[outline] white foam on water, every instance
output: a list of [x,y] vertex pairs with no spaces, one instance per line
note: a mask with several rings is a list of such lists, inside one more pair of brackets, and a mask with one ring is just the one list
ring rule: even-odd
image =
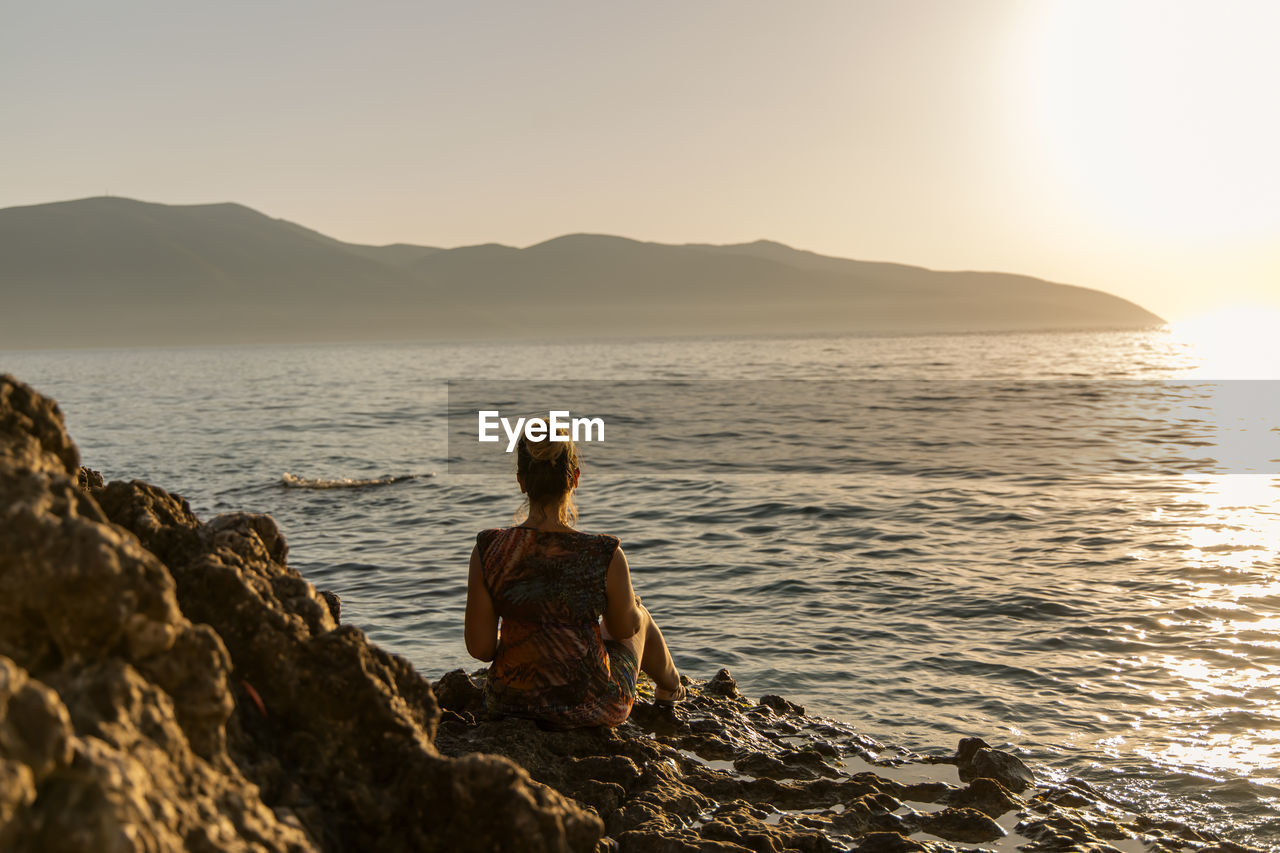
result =
[[289,472],[284,472],[281,477],[281,485],[287,488],[310,489],[326,489],[359,488],[388,485],[426,477],[431,477],[435,474],[386,475],[375,478],[310,478],[300,477]]

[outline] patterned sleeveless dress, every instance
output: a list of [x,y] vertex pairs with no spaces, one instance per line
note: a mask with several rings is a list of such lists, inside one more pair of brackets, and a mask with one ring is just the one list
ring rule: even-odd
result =
[[606,572],[620,541],[614,536],[513,527],[480,531],[477,538],[483,580],[501,621],[498,645],[485,685],[485,707],[491,713],[535,718],[553,727],[618,726],[628,718],[636,693],[638,662],[630,649],[620,643],[602,638],[600,619],[606,608]]

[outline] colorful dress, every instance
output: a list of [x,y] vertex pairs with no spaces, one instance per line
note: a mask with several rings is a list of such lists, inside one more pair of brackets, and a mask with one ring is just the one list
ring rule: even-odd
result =
[[621,724],[628,716],[635,698],[638,663],[630,649],[620,643],[602,638],[600,619],[606,608],[606,573],[620,540],[613,536],[515,527],[480,531],[477,538],[483,580],[501,620],[498,646],[486,680],[485,703],[490,713],[531,717],[560,728]]

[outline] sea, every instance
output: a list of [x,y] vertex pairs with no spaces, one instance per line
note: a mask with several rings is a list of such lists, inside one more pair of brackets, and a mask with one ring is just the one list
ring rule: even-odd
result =
[[537,388],[549,413],[571,397],[578,412],[603,393],[604,442],[582,442],[579,528],[620,537],[637,590],[663,630],[679,668],[695,679],[727,666],[746,695],[782,694],[814,713],[841,719],[888,746],[941,755],[971,734],[1018,753],[1046,779],[1080,776],[1135,809],[1220,832],[1233,841],[1280,849],[1280,381],[1240,378],[1203,343],[1167,328],[1149,331],[860,337],[654,339],[626,342],[412,343],[0,352],[0,367],[58,400],[85,463],[110,479],[142,479],[184,496],[202,518],[237,510],[272,514],[289,540],[289,562],[317,587],[339,593],[344,618],[431,679],[456,668],[477,669],[461,641],[468,558],[478,529],[510,524],[521,510],[513,463],[498,441],[479,465],[458,409],[491,391],[511,407],[520,388]]

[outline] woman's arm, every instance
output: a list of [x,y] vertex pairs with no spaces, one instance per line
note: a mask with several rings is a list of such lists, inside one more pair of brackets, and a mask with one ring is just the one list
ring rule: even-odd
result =
[[489,593],[483,582],[478,545],[472,551],[470,560],[464,631],[466,649],[471,656],[485,662],[491,661],[495,655],[498,638],[498,619]]
[[615,552],[607,570],[606,585],[607,606],[604,615],[605,628],[614,639],[625,639],[635,635],[641,628],[642,620],[638,605],[638,600],[634,593],[631,582],[628,563],[620,546]]

